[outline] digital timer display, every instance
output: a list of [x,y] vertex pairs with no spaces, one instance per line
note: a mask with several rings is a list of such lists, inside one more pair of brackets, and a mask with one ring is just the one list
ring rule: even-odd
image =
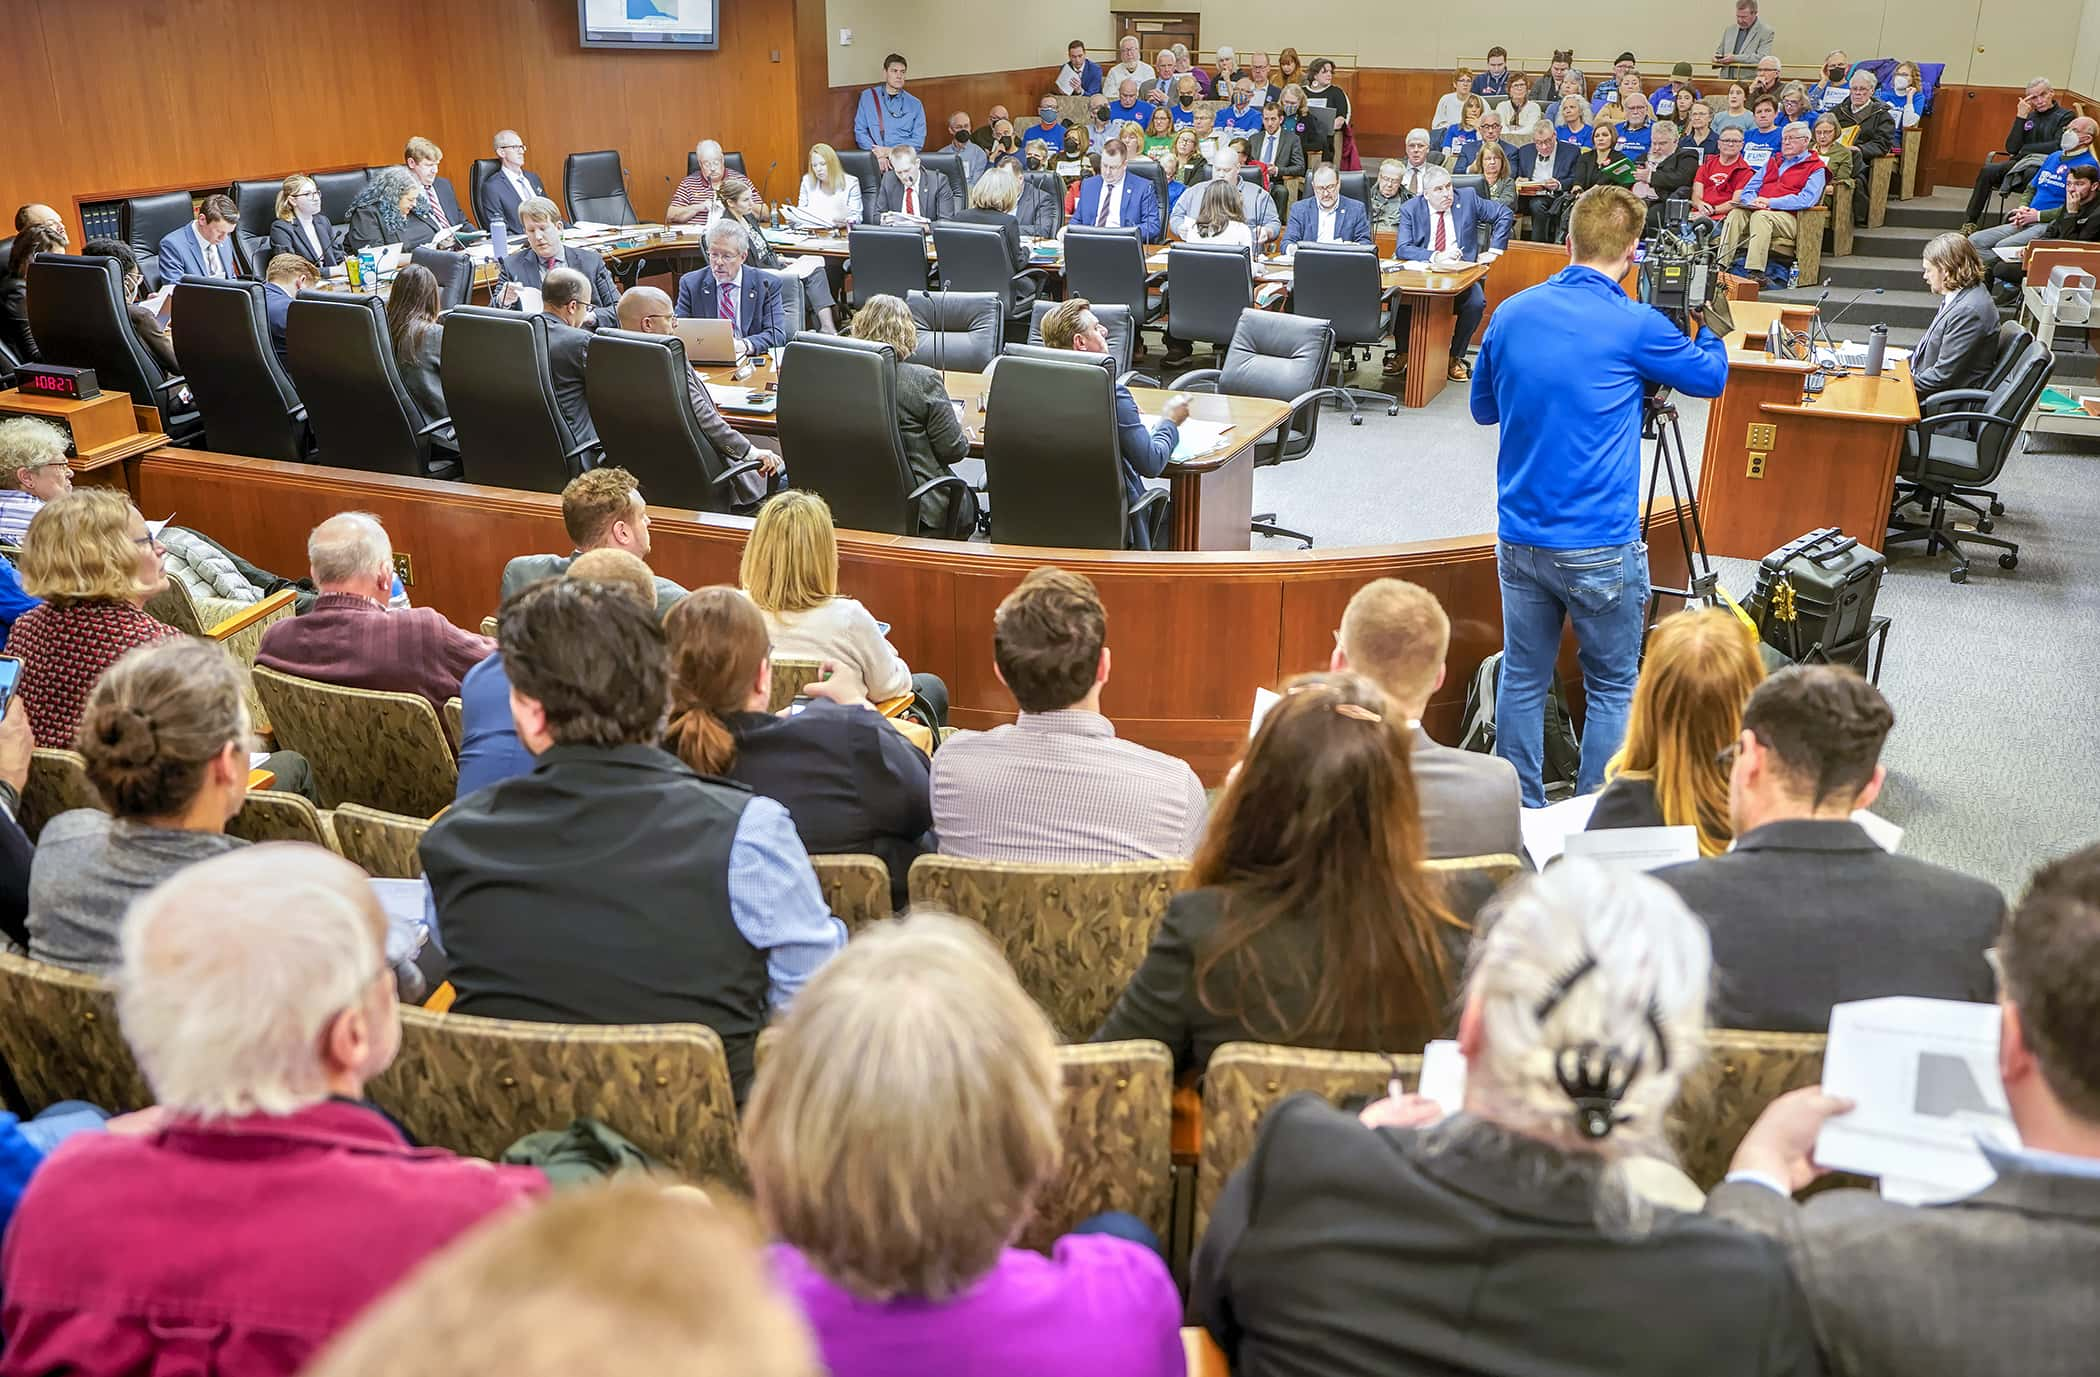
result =
[[29,394],[83,400],[98,396],[100,392],[93,369],[51,365],[39,365],[20,369],[16,372],[16,384],[19,390]]

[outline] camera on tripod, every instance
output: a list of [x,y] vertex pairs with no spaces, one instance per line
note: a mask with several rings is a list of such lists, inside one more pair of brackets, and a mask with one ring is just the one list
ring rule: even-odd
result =
[[1645,240],[1640,265],[1641,298],[1677,322],[1689,335],[1694,329],[1692,314],[1704,310],[1711,299],[1720,269],[1716,224],[1709,218],[1691,218],[1679,211]]

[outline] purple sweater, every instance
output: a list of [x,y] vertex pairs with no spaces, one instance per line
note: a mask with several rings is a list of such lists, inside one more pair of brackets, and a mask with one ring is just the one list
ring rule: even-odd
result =
[[1143,1245],[1102,1234],[1060,1238],[1050,1256],[1008,1248],[992,1271],[961,1295],[943,1303],[904,1299],[878,1303],[861,1300],[821,1275],[792,1246],[774,1245],[773,1271],[804,1309],[832,1377],[920,1377],[933,1371],[952,1377],[1183,1377],[1185,1363],[1179,1335],[1181,1304],[1164,1261]]
[[345,593],[323,593],[306,614],[276,622],[263,632],[257,662],[265,667],[296,676],[347,687],[422,694],[441,712],[446,699],[459,695],[464,674],[496,649],[493,640],[457,628],[432,608],[391,611],[368,598]]

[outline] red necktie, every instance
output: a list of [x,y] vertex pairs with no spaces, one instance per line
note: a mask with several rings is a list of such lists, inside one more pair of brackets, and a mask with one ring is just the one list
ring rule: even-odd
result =
[[904,206],[904,213],[916,217],[915,183],[907,183],[905,187]]
[[436,197],[433,190],[427,190],[426,194],[429,200],[433,217],[440,229],[449,228],[449,222]]
[[737,320],[736,283],[726,283],[718,281],[717,285],[718,303],[718,317],[732,324],[732,335],[737,332]]
[[1432,251],[1439,253],[1444,252],[1447,248],[1447,233],[1446,220],[1443,214],[1433,212],[1435,219],[1435,237]]
[[551,271],[561,266],[560,261],[555,258],[549,257],[544,260],[543,264],[546,271]]

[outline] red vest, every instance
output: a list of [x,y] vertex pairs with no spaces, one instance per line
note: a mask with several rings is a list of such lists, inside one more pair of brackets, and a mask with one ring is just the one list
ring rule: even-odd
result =
[[1800,193],[1814,172],[1825,170],[1825,166],[1820,157],[1811,152],[1806,154],[1797,162],[1783,168],[1779,166],[1779,155],[1775,153],[1765,169],[1765,177],[1758,194],[1765,199],[1778,199]]

